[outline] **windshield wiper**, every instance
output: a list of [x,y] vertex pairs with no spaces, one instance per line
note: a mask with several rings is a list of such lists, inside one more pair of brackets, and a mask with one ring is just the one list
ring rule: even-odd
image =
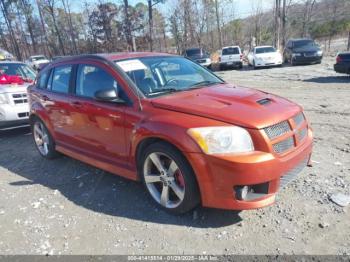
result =
[[155,92],[154,92],[147,94],[151,96],[154,95],[166,93],[172,93],[182,91],[181,89],[171,88],[164,88],[160,90]]
[[202,81],[189,86],[188,90],[189,89],[193,89],[200,88],[204,85],[208,86],[211,85],[217,84],[221,84],[221,82],[216,82],[210,81],[206,80],[208,81]]

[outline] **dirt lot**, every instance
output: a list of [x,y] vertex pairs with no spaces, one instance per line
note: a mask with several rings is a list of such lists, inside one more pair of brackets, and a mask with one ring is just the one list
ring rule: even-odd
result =
[[289,67],[270,69],[217,72],[226,80],[240,85],[254,87],[286,97],[302,105],[305,109],[307,117],[311,120],[315,135],[315,143],[312,168],[305,169],[296,181],[279,193],[276,205],[264,209],[238,212],[199,208],[193,212],[181,217],[172,216],[157,209],[147,197],[145,192],[140,184],[122,179],[66,157],[51,161],[43,160],[34,148],[28,129],[0,133],[0,254],[270,254],[350,254],[350,206],[342,208],[329,200],[330,195],[339,192],[350,196],[350,77],[335,74],[332,69],[333,58],[325,59],[321,65]]

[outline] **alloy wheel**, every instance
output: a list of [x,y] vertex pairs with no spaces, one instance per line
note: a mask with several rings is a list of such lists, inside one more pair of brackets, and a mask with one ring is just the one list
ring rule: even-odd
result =
[[49,137],[45,127],[44,126],[41,122],[37,121],[38,122],[35,122],[33,130],[34,139],[37,147],[40,153],[44,156],[48,155],[49,151]]
[[154,152],[149,154],[145,160],[143,170],[144,174],[144,178],[145,184],[149,192],[155,201],[164,207],[170,209],[178,207],[183,201],[185,196],[185,184],[184,177],[181,171],[175,161],[169,156],[164,153]]

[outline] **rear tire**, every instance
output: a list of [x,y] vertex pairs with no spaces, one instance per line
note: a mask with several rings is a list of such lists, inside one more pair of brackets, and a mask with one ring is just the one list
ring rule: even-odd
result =
[[188,212],[197,206],[200,202],[200,195],[196,179],[193,171],[190,165],[184,156],[176,148],[169,144],[162,142],[157,142],[147,147],[142,153],[140,159],[139,172],[145,187],[153,201],[161,208],[168,212],[175,214],[180,214]]
[[34,142],[38,151],[42,157],[44,157],[48,159],[53,159],[59,156],[59,154],[55,149],[55,143],[49,131],[43,122],[43,121],[36,117],[31,121],[31,128],[33,136]]

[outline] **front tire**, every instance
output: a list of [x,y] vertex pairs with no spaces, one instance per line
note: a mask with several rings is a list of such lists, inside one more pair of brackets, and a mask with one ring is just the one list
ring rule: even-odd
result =
[[55,143],[52,137],[44,123],[38,118],[34,118],[31,124],[31,127],[34,140],[36,147],[40,154],[42,156],[48,159],[52,159],[57,157],[59,155],[57,151],[55,149]]
[[154,202],[163,209],[171,213],[178,214],[186,213],[196,207],[200,201],[200,196],[198,187],[193,170],[184,156],[174,147],[166,143],[158,142],[147,147],[141,155],[141,163],[139,171],[145,187]]

